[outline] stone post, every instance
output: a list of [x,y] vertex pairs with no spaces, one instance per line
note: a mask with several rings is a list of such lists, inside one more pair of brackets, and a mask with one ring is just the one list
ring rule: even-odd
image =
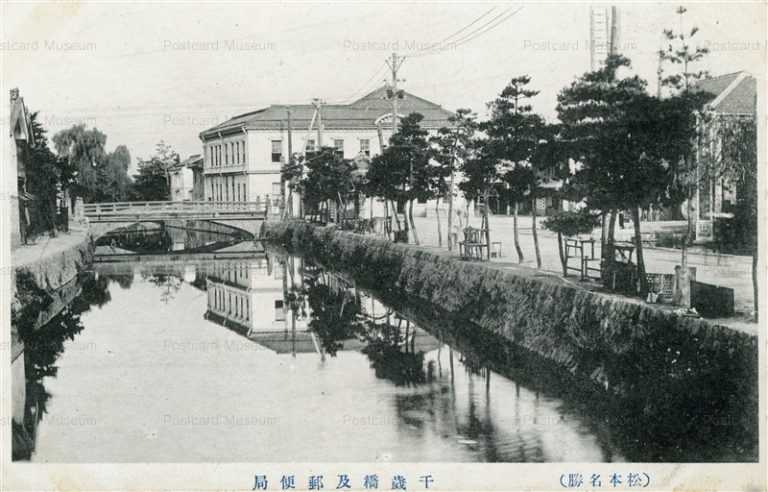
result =
[[689,267],[685,272],[679,264],[675,268],[675,279],[673,295],[673,304],[687,309],[692,307],[691,286],[691,282],[694,282],[696,278],[696,267]]
[[76,222],[82,222],[84,218],[84,205],[82,197],[77,197],[75,201],[74,212],[74,217]]

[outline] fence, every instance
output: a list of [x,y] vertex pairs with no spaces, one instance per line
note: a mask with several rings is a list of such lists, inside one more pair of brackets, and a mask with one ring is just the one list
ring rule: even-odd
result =
[[242,202],[200,201],[156,201],[134,202],[92,203],[83,205],[83,211],[86,216],[132,213],[170,213],[189,212],[193,213],[224,212],[262,213],[271,210],[279,210],[282,205],[281,197],[272,197],[268,195],[263,198],[257,197],[256,201]]

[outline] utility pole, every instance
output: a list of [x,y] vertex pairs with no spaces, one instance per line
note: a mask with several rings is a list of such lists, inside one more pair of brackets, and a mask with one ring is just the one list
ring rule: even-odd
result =
[[292,127],[291,110],[288,108],[287,112],[288,140],[288,152],[289,162],[293,155],[292,138]]
[[400,57],[395,53],[393,52],[390,59],[387,59],[386,62],[390,69],[391,73],[391,86],[387,95],[390,100],[391,98],[392,106],[392,124],[393,134],[397,132],[398,120],[398,99],[402,97],[402,91],[399,91],[397,85],[399,81],[405,82],[397,78],[397,73],[405,60],[405,57]]
[[[318,125],[317,130],[317,136],[316,151],[319,153],[322,149],[323,144],[322,139],[323,128],[322,115],[322,106],[326,102],[319,98],[314,98],[312,101],[317,117],[317,121]],[[328,202],[326,201],[326,220],[327,222],[330,212]],[[324,361],[324,354],[323,359]]]
[[318,124],[317,131],[317,142],[316,147],[319,151],[322,147],[322,134],[323,130],[322,115],[322,106],[326,103],[321,99],[315,97],[312,101],[312,103],[315,108],[317,115],[317,120]]
[[[288,156],[287,163],[290,167],[293,163],[292,129],[291,110],[287,108],[287,126]],[[292,203],[287,203],[285,195],[285,188],[286,184],[283,179],[281,174],[281,198],[283,210],[282,214],[284,218],[289,210],[292,216]],[[292,193],[288,193],[288,201],[293,201]]]

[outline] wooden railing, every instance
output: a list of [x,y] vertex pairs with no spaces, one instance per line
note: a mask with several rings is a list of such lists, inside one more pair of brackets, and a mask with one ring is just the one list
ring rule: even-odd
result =
[[85,216],[115,215],[128,214],[148,214],[146,215],[169,213],[217,213],[221,212],[262,214],[269,211],[279,211],[282,201],[280,197],[272,197],[268,195],[263,198],[248,202],[196,201],[161,201],[127,202],[98,203],[84,204],[83,211]]

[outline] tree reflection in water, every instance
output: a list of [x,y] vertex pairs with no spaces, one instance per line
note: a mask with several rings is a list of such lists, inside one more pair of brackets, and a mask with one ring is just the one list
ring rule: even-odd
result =
[[178,276],[173,274],[157,273],[152,273],[142,272],[141,274],[143,279],[161,289],[160,299],[164,304],[168,304],[171,300],[175,299],[176,294],[180,290],[183,283],[182,279]]
[[306,290],[306,297],[311,313],[308,327],[318,336],[323,351],[333,357],[344,347],[343,341],[360,336],[364,332],[360,307],[353,295],[343,288],[337,289],[326,283],[321,283],[322,276],[318,277],[307,277],[304,283]]
[[435,368],[431,361],[425,369],[424,351],[416,351],[416,327],[408,320],[387,308],[383,316],[372,316],[362,309],[360,292],[346,280],[307,263],[301,270],[302,285],[298,288],[292,278],[286,300],[292,311],[302,313],[305,298],[309,308],[309,329],[319,338],[322,351],[333,357],[344,347],[344,342],[353,339],[364,343],[362,351],[369,359],[377,377],[388,380],[399,386],[422,384],[432,379]]
[[[24,425],[13,422],[13,447],[12,454],[14,460],[28,460],[34,450],[37,426],[47,412],[47,405],[51,395],[46,391],[43,381],[45,377],[57,377],[58,368],[55,363],[64,350],[65,342],[73,340],[82,330],[81,314],[90,310],[92,306],[102,306],[111,300],[108,288],[109,279],[91,272],[82,274],[77,279],[82,293],[74,299],[72,303],[65,307],[45,325],[36,329],[35,324],[38,315],[51,303],[42,301],[37,304],[35,309],[26,313],[17,326],[21,340],[24,344],[24,357],[26,385]],[[34,293],[41,298],[49,297],[40,288]]]

